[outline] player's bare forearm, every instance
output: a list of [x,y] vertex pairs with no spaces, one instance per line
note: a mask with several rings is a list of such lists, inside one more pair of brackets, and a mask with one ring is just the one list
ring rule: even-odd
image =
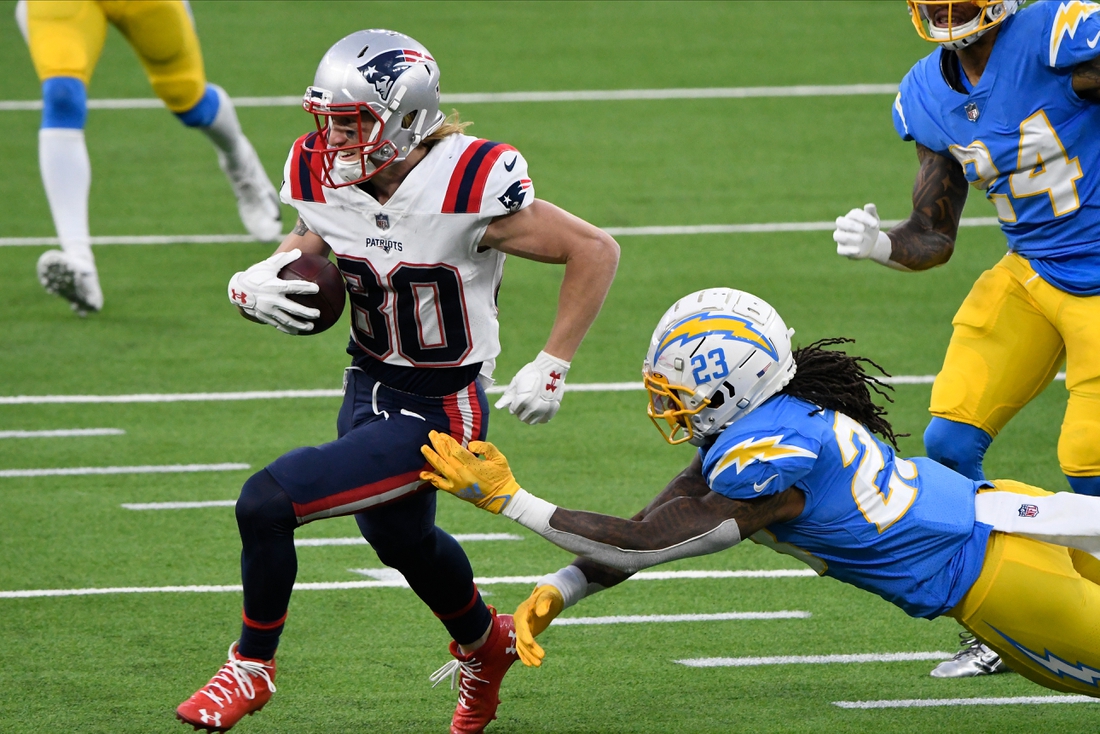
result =
[[[689,466],[669,482],[663,490],[642,510],[630,519],[637,521],[642,520],[654,510],[673,499],[681,497],[702,497],[711,491],[701,473],[702,461],[697,453]],[[629,578],[632,574],[596,562],[579,556],[572,564],[582,571],[589,582],[596,583],[606,588],[616,585]]]
[[1072,87],[1077,96],[1085,100],[1096,103],[1100,102],[1100,56],[1075,66],[1072,75]]
[[601,514],[557,508],[548,522],[552,529],[629,551],[657,551],[670,548],[708,533],[731,519],[735,520],[742,537],[747,537],[770,524],[790,520],[802,512],[804,497],[800,490],[790,488],[783,492],[749,501],[733,500],[713,492],[700,497],[676,497],[654,509],[642,520],[629,520]]
[[578,242],[566,263],[565,272],[559,294],[557,314],[549,337],[544,348],[547,353],[568,361],[572,360],[584,337],[599,313],[614,278],[619,258],[619,246],[610,236],[593,227],[592,238]]
[[558,311],[544,351],[563,360],[571,361],[586,333],[598,314],[614,278],[619,258],[619,247],[615,240],[598,228],[545,201],[535,200],[532,205],[517,213],[498,218],[487,229],[481,244],[521,257],[541,262],[565,265],[565,272],[559,294]]
[[329,245],[317,234],[308,229],[303,220],[299,217],[293,229],[284,239],[275,252],[284,252],[299,248],[304,254],[315,254],[327,256],[330,250]]
[[920,165],[913,191],[913,210],[909,218],[888,232],[892,245],[891,260],[913,270],[925,270],[947,262],[952,255],[962,211],[968,192],[968,183],[961,165],[955,160],[938,154],[918,143],[916,147]]

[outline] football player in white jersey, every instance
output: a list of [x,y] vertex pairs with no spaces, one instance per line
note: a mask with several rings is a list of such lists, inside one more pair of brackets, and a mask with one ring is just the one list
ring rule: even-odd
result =
[[266,704],[274,690],[274,658],[296,573],[293,530],[318,518],[354,514],[362,533],[386,565],[398,569],[451,635],[452,660],[431,677],[461,688],[450,731],[480,732],[495,716],[501,679],[516,658],[513,619],[486,606],[477,591],[469,562],[455,539],[434,525],[435,491],[419,477],[427,465],[419,451],[433,429],[464,443],[484,438],[489,415],[485,391],[499,348],[496,298],[506,254],[565,266],[556,318],[544,349],[514,377],[498,404],[528,423],[546,422],[557,412],[570,362],[608,293],[618,261],[618,246],[608,234],[535,196],[524,158],[513,147],[464,135],[465,125],[439,111],[439,68],[431,54],[417,41],[393,31],[369,30],[348,35],[326,53],[302,105],[314,115],[318,130],[296,140],[285,168],[282,200],[298,209],[298,224],[272,257],[232,276],[228,296],[249,317],[295,335],[310,331],[318,313],[287,298],[288,294],[317,292],[316,284],[278,279],[279,270],[305,252],[335,256],[350,293],[352,366],[347,369],[336,442],[290,451],[247,480],[235,509],[243,543],[244,620],[241,636],[216,676],[176,710],[180,720],[206,731],[223,731]]

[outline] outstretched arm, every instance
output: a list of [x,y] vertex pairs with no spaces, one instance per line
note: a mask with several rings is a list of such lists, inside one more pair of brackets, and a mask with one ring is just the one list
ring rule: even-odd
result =
[[[653,511],[671,500],[681,497],[700,497],[711,492],[701,473],[702,463],[701,458],[696,454],[690,464],[667,484],[665,488],[639,512],[630,519],[637,521],[643,520]],[[595,584],[601,589],[609,588],[629,578],[632,574],[596,562],[579,556],[570,564],[582,572],[589,585],[589,594],[594,591],[590,585]]]
[[916,148],[920,166],[913,189],[913,210],[909,218],[887,233],[892,245],[890,259],[910,270],[924,270],[947,262],[952,255],[962,210],[966,200],[968,183],[962,167],[956,160],[941,155],[918,143]]
[[483,462],[446,435],[431,433],[433,448],[423,447],[423,453],[439,474],[421,474],[436,486],[492,512],[502,512],[510,517],[526,503],[535,505],[534,510],[550,510],[548,522],[524,522],[524,512],[514,519],[568,550],[582,554],[573,564],[541,579],[530,596],[515,611],[517,653],[528,666],[539,666],[546,653],[534,639],[566,608],[589,595],[628,579],[636,569],[675,558],[714,552],[730,546],[769,523],[790,519],[801,513],[805,497],[793,487],[780,495],[747,502],[731,500],[711,492],[702,474],[699,455],[642,510],[630,520],[554,507],[522,490],[512,475],[505,458],[491,444],[471,442],[471,450],[486,453]]
[[[728,548],[769,524],[793,519],[801,512],[804,500],[801,491],[792,488],[780,494],[747,501],[734,500],[711,491],[700,493],[692,482],[692,493],[674,497],[648,510],[640,521],[557,507],[521,488],[512,475],[504,456],[489,442],[471,442],[468,451],[447,434],[431,433],[432,447],[424,446],[422,451],[437,473],[422,473],[421,477],[440,488],[495,514],[504,514],[566,550],[628,573],[676,559],[712,553]],[[674,483],[670,493],[680,491]],[[484,454],[484,461],[471,452]]]

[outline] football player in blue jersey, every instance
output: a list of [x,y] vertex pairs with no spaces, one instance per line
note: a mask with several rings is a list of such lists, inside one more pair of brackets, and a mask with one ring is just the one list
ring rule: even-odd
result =
[[[904,459],[894,454],[894,432],[871,392],[882,388],[863,368],[872,362],[828,348],[846,340],[826,340],[792,351],[788,327],[772,307],[750,294],[730,289],[710,289],[688,295],[667,311],[654,332],[642,374],[650,396],[649,415],[671,444],[688,441],[700,448],[688,467],[632,520],[560,508],[519,487],[504,458],[492,444],[471,441],[468,451],[443,434],[434,434],[424,453],[437,472],[422,475],[436,486],[493,513],[503,514],[582,558],[543,579],[515,613],[518,654],[529,665],[539,665],[544,653],[534,639],[562,609],[647,567],[666,561],[720,551],[748,538],[795,557],[817,571],[880,595],[914,617],[952,616],[1028,678],[1049,688],[1100,697],[1100,560],[1084,551],[1098,548],[1100,499],[1068,493],[1057,495],[1013,481],[974,481],[927,458]],[[1064,503],[1074,508],[1042,529],[1038,518],[1058,515],[1053,505]],[[1036,539],[1071,540],[1079,550]],[[1073,518],[1089,518],[1073,528]]]
[[[945,263],[952,255],[969,182],[993,202],[1010,251],[978,280],[953,319],[953,331],[942,369],[935,380],[924,441],[928,456],[972,479],[983,479],[982,462],[986,449],[1006,423],[1053,380],[1064,363],[1069,398],[1059,440],[1058,459],[1071,487],[1079,494],[1100,495],[1100,204],[1100,146],[1096,137],[1100,124],[1100,4],[1079,1],[1041,2],[1020,11],[1018,0],[908,0],[913,22],[921,37],[940,45],[905,76],[893,106],[893,123],[902,139],[915,141],[919,165],[910,217],[888,232],[882,232],[875,205],[868,204],[837,219],[834,236],[838,254],[853,259],[869,259],[899,270],[923,270]],[[989,651],[973,643],[955,660],[937,667],[932,675],[950,677],[984,674],[1004,669]]]

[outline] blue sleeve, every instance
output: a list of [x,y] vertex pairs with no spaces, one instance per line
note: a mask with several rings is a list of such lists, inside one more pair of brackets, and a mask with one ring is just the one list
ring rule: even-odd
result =
[[910,135],[904,112],[902,98],[902,92],[899,91],[893,103],[892,116],[895,129],[899,136],[905,141],[911,141],[915,139]]
[[1043,38],[1048,55],[1046,61],[1050,67],[1059,69],[1070,68],[1100,56],[1100,4],[1075,0],[1067,2],[1045,4],[1049,19],[1043,31]]
[[780,493],[793,485],[813,468],[821,449],[820,441],[789,429],[779,429],[772,435],[755,435],[723,436],[707,454],[703,467],[703,473],[711,490],[733,499],[748,499]]

